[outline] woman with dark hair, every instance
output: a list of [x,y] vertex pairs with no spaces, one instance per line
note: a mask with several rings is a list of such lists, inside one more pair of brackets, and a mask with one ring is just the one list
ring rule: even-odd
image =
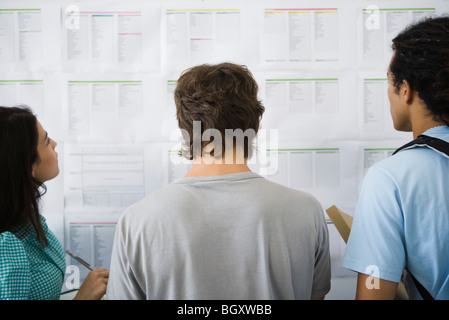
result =
[[[46,189],[43,183],[56,177],[59,173],[57,153],[55,152],[56,142],[51,139],[28,107],[23,107],[0,107],[0,263],[0,299],[29,300],[38,300],[59,299],[65,273],[65,262],[63,248],[53,233],[49,230],[44,217],[39,212],[39,201]],[[105,293],[109,272],[105,269],[98,268],[90,272],[74,299],[100,299]]]

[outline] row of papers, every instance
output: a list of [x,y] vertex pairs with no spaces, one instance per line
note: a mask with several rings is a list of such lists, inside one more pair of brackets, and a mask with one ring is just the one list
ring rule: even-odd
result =
[[[121,145],[115,144],[64,144],[64,175],[65,209],[72,210],[106,208],[122,210],[141,199],[149,193],[184,176],[192,163],[180,156],[175,144],[150,143],[148,144]],[[313,193],[326,208],[337,202],[343,207],[350,207],[354,205],[365,173],[373,164],[391,155],[400,141],[391,141],[387,144],[376,142],[335,141],[318,147],[310,141],[304,141],[293,146],[265,149],[264,154],[259,150],[248,162],[253,171],[257,172],[271,180],[293,188]]]
[[[48,191],[44,196],[43,211],[51,228],[67,248],[73,251],[93,265],[108,268],[116,223],[125,208],[154,191],[185,175],[192,163],[178,157],[180,145],[173,94],[180,74],[192,65],[227,61],[248,66],[259,86],[259,97],[266,108],[260,129],[266,136],[266,144],[261,146],[249,163],[251,169],[275,182],[313,194],[325,209],[334,204],[351,215],[354,211],[363,177],[370,166],[391,155],[393,151],[411,138],[410,134],[394,132],[387,95],[388,82],[386,74],[391,53],[391,39],[410,22],[449,11],[449,4],[443,0],[428,1],[424,6],[419,0],[379,1],[374,5],[356,0],[344,1],[232,1],[184,2],[147,0],[119,2],[101,1],[54,2],[50,0],[32,1],[3,0],[0,6],[0,105],[28,104],[51,137],[56,140],[61,170],[59,177],[46,183]],[[329,219],[333,277],[350,275],[339,266],[345,245]],[[89,271],[80,265],[83,276]],[[69,259],[67,264],[78,265],[74,260]]]
[[320,6],[315,3],[310,6],[283,6],[276,2],[258,2],[250,5],[243,2],[233,3],[226,6],[197,5],[171,6],[165,2],[160,4],[153,2],[119,4],[97,5],[84,2],[56,6],[50,2],[41,2],[41,6],[34,4],[30,7],[21,8],[13,1],[4,1],[0,9],[0,69],[5,70],[46,70],[70,72],[110,71],[153,72],[179,70],[200,63],[230,60],[249,65],[253,68],[285,69],[294,66],[305,68],[325,66],[338,68],[358,62],[386,62],[391,55],[390,40],[409,23],[436,13],[444,12],[446,4],[441,0],[431,2],[424,7],[415,1],[385,1],[377,6],[360,4],[356,1],[349,2],[335,1],[336,6]]
[[[11,74],[2,74],[0,80],[0,94],[3,105],[25,104],[30,106],[42,122],[59,126],[56,135],[64,141],[100,142],[169,141],[173,133],[177,129],[176,113],[173,94],[177,81],[166,77],[110,75],[84,77],[76,75],[64,76],[31,76],[24,75],[17,79]],[[348,72],[334,72],[328,77],[304,73],[294,72],[280,74],[270,73],[254,73],[259,85],[259,96],[266,109],[261,126],[266,129],[277,129],[281,140],[301,139],[306,136],[315,139],[398,139],[405,135],[394,131],[391,120],[387,95],[388,81],[385,75]]]

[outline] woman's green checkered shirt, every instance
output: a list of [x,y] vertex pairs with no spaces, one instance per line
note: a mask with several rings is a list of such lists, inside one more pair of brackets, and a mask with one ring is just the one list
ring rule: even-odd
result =
[[0,300],[44,300],[59,299],[64,278],[66,265],[65,261],[64,252],[60,243],[53,233],[49,230],[44,217],[41,216],[42,223],[48,242],[48,246],[44,248],[39,243],[36,238],[36,233],[32,227],[26,228],[14,233],[8,231],[0,234]]

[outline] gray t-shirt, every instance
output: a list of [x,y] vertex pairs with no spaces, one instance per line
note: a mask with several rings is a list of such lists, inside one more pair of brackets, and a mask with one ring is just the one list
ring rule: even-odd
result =
[[318,201],[309,194],[273,183],[253,172],[245,172],[219,176],[182,178],[155,192],[128,208],[120,218],[116,228],[107,292],[108,299],[201,299],[219,300],[236,299],[306,299],[322,297],[330,291],[330,262],[328,232],[322,208]]

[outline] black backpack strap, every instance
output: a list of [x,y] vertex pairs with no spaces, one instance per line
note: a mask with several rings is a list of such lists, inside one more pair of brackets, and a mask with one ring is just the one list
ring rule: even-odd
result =
[[397,149],[393,154],[393,155],[399,152],[400,151],[411,148],[416,146],[419,147],[428,147],[433,150],[448,158],[449,158],[449,143],[443,140],[437,138],[424,135],[420,135],[414,140]]
[[410,275],[413,281],[423,300],[434,300],[434,298],[432,296],[421,284],[412,274],[407,268],[407,271],[409,275]]
[[[395,151],[393,155],[403,150],[415,147],[427,147],[435,151],[448,158],[449,158],[449,143],[443,140],[434,137],[430,137],[425,135],[420,135],[414,140],[406,144]],[[421,296],[425,300],[435,300],[432,296],[421,284],[413,275],[408,269],[407,272],[411,277],[415,285]]]

